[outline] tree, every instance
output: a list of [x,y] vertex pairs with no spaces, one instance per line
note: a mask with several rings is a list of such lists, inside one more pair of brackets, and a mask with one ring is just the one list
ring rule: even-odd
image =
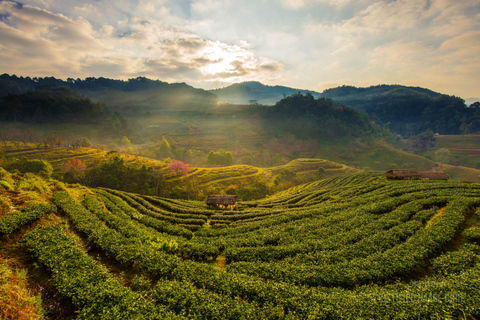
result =
[[73,158],[66,161],[65,166],[65,170],[66,172],[71,174],[74,178],[74,179],[78,179],[78,178],[86,169],[86,165],[81,160],[77,158]]
[[156,154],[158,158],[165,158],[170,157],[171,153],[171,147],[168,141],[164,138],[163,138],[158,149],[156,150]]
[[233,157],[232,153],[230,152],[226,152],[225,155],[225,165],[233,165],[234,160]]
[[206,161],[207,165],[213,165],[217,164],[215,162],[216,158],[215,160],[215,155],[214,151],[210,151],[207,156]]
[[185,163],[181,161],[176,160],[176,161],[171,162],[168,167],[169,168],[169,172],[171,176],[180,176],[182,177],[187,176],[190,170],[190,165]]
[[460,129],[462,133],[462,137],[469,132],[468,131],[469,128],[466,122],[463,122],[459,129]]
[[152,169],[151,172],[151,177],[152,177],[156,196],[164,196],[164,187],[166,186],[165,179],[165,174],[163,170],[158,168],[159,169]]
[[121,144],[126,147],[129,147],[130,145],[131,144],[129,139],[125,136],[123,136],[121,140]]
[[56,135],[55,138],[55,144],[58,148],[62,143],[63,145],[64,139],[64,138],[60,136]]
[[447,164],[449,160],[451,155],[450,150],[445,148],[441,148],[435,152],[435,158],[441,165],[442,168],[443,164]]

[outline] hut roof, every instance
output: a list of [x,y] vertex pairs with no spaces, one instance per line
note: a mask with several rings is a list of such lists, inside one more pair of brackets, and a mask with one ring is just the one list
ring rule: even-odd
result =
[[209,205],[232,205],[236,203],[236,200],[237,196],[235,195],[209,195],[206,201],[206,204]]
[[399,178],[416,177],[420,177],[420,173],[417,170],[413,169],[394,169],[386,172],[385,171],[385,176],[386,174],[387,178]]
[[420,174],[423,179],[449,179],[450,177],[449,175],[442,171],[421,171]]

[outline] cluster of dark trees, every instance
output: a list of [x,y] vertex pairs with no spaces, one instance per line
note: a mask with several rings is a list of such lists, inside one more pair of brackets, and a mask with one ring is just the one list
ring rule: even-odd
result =
[[315,99],[309,92],[305,95],[298,93],[281,100],[271,107],[263,107],[263,118],[265,126],[269,128],[275,133],[280,135],[286,132],[290,133],[301,139],[340,139],[344,138],[368,136],[376,132],[376,128],[371,124],[367,115],[347,107],[343,106],[328,98],[321,98]]
[[184,83],[173,83],[171,84],[157,80],[153,80],[143,77],[132,78],[125,81],[100,77],[101,78],[90,77],[83,79],[78,79],[68,78],[66,81],[52,77],[36,77],[32,78],[28,77],[18,77],[15,75],[2,74],[0,77],[0,100],[9,94],[19,94],[34,90],[40,87],[49,86],[63,87],[80,94],[92,98],[96,101],[104,102],[111,110],[120,109],[124,111],[141,111],[142,115],[153,110],[158,109],[172,107],[190,110],[206,109],[216,105],[218,98],[213,94],[204,90],[194,88]]
[[53,84],[47,84],[38,87],[34,90],[23,93],[7,94],[4,98],[0,100],[0,119],[6,121],[13,121],[42,123],[56,121],[87,123],[99,123],[106,118],[106,110],[105,106],[94,102],[88,97],[86,97],[64,86]]
[[397,85],[380,85],[367,88],[358,88],[350,86],[344,86],[326,90],[321,95],[325,97],[329,97],[347,106],[360,111],[366,112],[372,120],[405,137],[421,134],[428,129],[441,134],[454,134],[475,133],[480,131],[480,104],[474,104],[466,106],[464,100],[458,97],[437,93],[427,89],[415,87],[408,87]]
[[84,79],[78,79],[69,78],[65,81],[54,77],[18,77],[15,75],[2,74],[0,77],[0,96],[4,96],[10,93],[22,93],[36,88],[40,86],[51,85],[57,85],[67,87],[73,90],[82,91],[117,90],[126,92],[166,88],[180,88],[188,85],[184,83],[177,83],[171,84],[158,80],[153,80],[143,77],[132,78],[125,81],[123,80],[112,79],[101,77],[97,78],[93,77],[88,77]]
[[215,165],[226,166],[231,165],[234,163],[234,159],[232,153],[225,150],[221,148],[218,152],[210,151],[207,156],[206,160],[206,164],[209,165]]

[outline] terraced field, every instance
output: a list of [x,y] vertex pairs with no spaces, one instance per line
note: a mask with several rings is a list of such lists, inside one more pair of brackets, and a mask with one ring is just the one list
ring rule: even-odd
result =
[[[281,171],[287,169],[295,172],[299,178],[304,178],[311,181],[313,179],[307,175],[313,175],[321,166],[325,171],[323,175],[325,177],[357,172],[358,170],[348,166],[331,161],[320,159],[296,159],[284,165],[268,168],[262,168],[246,165],[235,165],[224,167],[192,167],[189,173],[189,177],[195,179],[195,183],[200,187],[212,186],[217,187],[224,187],[246,179],[253,182],[256,176],[263,174],[267,180],[272,178]],[[62,174],[64,171],[66,161],[70,159],[77,158],[81,160],[88,166],[95,162],[108,160],[109,156],[109,152],[91,148],[79,148],[75,150],[67,147],[60,147],[48,149],[38,148],[33,144],[25,144],[15,149],[12,144],[10,148],[4,148],[4,154],[9,158],[45,159],[52,165],[55,173]],[[126,165],[138,167],[142,165],[163,170],[167,173],[166,176],[168,181],[174,181],[182,178],[174,176],[172,178],[168,173],[168,167],[164,162],[149,158],[131,155],[122,153],[121,155]]]
[[[46,272],[48,281],[57,291],[57,296],[67,300],[78,319],[353,319],[473,318],[480,316],[480,184],[446,181],[387,181],[377,173],[362,173],[321,180],[269,199],[240,203],[235,211],[209,210],[203,203],[144,196],[106,189],[78,190],[51,188],[51,200],[45,204],[34,204],[10,212],[6,206],[0,220],[1,243],[8,245],[10,253],[26,248],[31,262]],[[9,202],[6,190],[2,195]]]

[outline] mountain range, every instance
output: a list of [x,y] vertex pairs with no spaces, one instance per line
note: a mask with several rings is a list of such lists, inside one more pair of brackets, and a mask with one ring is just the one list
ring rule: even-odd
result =
[[[425,88],[385,84],[362,88],[351,86],[341,86],[325,90],[321,93],[282,86],[270,86],[254,81],[234,84],[227,87],[208,91],[192,87],[184,83],[168,83],[143,77],[134,78],[126,81],[103,78],[70,79],[66,81],[52,77],[40,78],[20,77],[3,74],[0,78],[0,120],[39,119],[55,115],[59,109],[67,116],[76,110],[67,110],[73,101],[82,100],[83,117],[88,116],[88,110],[100,110],[98,106],[91,105],[85,98],[106,107],[105,111],[119,112],[126,117],[140,117],[146,114],[178,114],[184,121],[196,115],[205,115],[219,109],[218,105],[250,105],[254,107],[265,105],[275,105],[287,98],[297,95],[309,96],[313,99],[325,98],[334,100],[337,105],[350,108],[367,114],[371,120],[395,133],[408,137],[419,134],[429,129],[440,134],[450,134],[473,133],[480,131],[480,104],[466,105],[464,100],[458,97],[442,94]],[[42,110],[49,105],[49,100],[57,100],[59,105],[51,110]],[[58,100],[60,91],[63,100]],[[40,117],[33,117],[35,112]],[[68,91],[58,89],[65,87]]]

